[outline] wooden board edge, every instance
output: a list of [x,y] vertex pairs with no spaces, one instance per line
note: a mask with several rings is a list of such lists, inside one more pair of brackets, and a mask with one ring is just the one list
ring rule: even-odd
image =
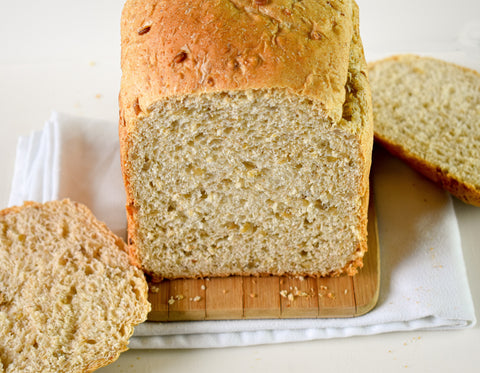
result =
[[[352,284],[354,296],[362,286],[374,291],[361,292],[361,297],[355,299],[353,307],[333,307],[321,310],[319,305],[318,314],[311,310],[303,312],[299,311],[297,315],[287,310],[283,310],[280,294],[275,294],[279,299],[279,310],[268,309],[252,305],[248,306],[252,299],[248,298],[250,292],[245,293],[245,281],[251,281],[256,282],[255,277],[247,277],[243,278],[242,296],[243,300],[243,315],[237,310],[230,310],[230,315],[222,315],[222,310],[208,311],[204,309],[176,310],[168,305],[160,310],[152,310],[148,317],[148,321],[161,322],[205,320],[230,320],[253,319],[283,319],[316,318],[346,318],[362,316],[374,309],[378,301],[380,289],[380,252],[377,220],[373,193],[371,193],[369,201],[368,224],[368,250],[364,257],[368,263],[363,269],[368,270],[362,273],[362,268],[356,276],[352,277]],[[170,298],[172,289],[167,285],[162,297],[164,303]],[[281,281],[280,277],[272,276]],[[159,294],[153,295],[158,298]],[[253,300],[257,300],[255,296]]]

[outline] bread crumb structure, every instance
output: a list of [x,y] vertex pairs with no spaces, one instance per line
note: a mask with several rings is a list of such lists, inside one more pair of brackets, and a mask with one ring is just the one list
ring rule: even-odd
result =
[[393,154],[404,160],[412,167],[464,202],[480,207],[480,73],[476,71],[444,61],[429,57],[406,54],[391,57],[372,63],[369,68],[373,96],[375,131],[375,139]]
[[0,211],[0,336],[0,372],[90,372],[117,359],[120,353],[125,350],[135,325],[145,320],[150,309],[147,299],[147,285],[143,273],[130,263],[123,241],[111,233],[104,224],[97,221],[86,207],[64,199],[44,204],[28,203],[22,206]]
[[[366,249],[366,230],[371,150],[373,140],[370,95],[362,46],[358,31],[358,9],[353,1],[319,1],[315,2],[271,1],[253,4],[250,0],[208,2],[198,1],[126,1],[122,19],[122,68],[120,136],[123,172],[127,194],[127,209],[131,255],[141,268],[154,278],[178,278],[238,275],[274,275],[320,276],[356,273]],[[149,25],[148,32],[142,32],[144,23]]]

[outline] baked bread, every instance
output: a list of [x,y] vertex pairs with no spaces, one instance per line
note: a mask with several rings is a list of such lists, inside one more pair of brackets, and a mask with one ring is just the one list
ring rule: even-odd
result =
[[433,58],[410,55],[399,55],[372,63],[369,67],[369,74],[373,98],[375,139],[393,154],[403,159],[415,169],[463,201],[480,207],[480,74],[475,71]]
[[369,85],[358,25],[358,9],[354,1],[224,0],[214,2],[198,0],[177,1],[128,0],[122,13],[122,71],[119,127],[123,172],[127,196],[129,250],[135,261],[154,278],[181,278],[209,276],[286,274],[320,276],[355,273],[367,248],[367,212],[373,131]]
[[125,350],[135,325],[145,320],[150,309],[147,299],[147,285],[143,273],[129,262],[129,258],[124,242],[111,233],[104,224],[97,221],[85,206],[67,200],[44,203],[27,203],[23,206],[0,211],[0,372],[90,372],[115,360]]

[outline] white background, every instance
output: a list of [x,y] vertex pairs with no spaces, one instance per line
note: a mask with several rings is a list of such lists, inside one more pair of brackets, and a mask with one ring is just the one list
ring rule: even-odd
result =
[[[118,114],[117,100],[120,74],[119,61],[120,50],[119,23],[123,0],[68,0],[18,1],[0,0],[0,208],[6,207],[10,190],[17,137],[40,129],[52,110],[116,121]],[[471,329],[459,331],[396,333],[373,336],[289,344],[221,349],[130,351],[123,354],[118,361],[100,371],[105,372],[277,372],[321,371],[382,372],[410,371],[421,372],[480,372],[480,325]],[[456,62],[480,70],[480,0],[412,0],[392,1],[358,0],[361,14],[361,31],[367,59],[371,61],[385,55],[406,52],[426,54]],[[480,209],[454,200],[462,237],[462,245],[478,320],[480,307]]]

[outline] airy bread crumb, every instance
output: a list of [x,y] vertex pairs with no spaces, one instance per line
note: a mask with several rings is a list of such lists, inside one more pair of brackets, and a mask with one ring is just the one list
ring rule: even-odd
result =
[[399,55],[372,63],[369,67],[369,74],[373,97],[375,132],[375,139],[393,154],[403,159],[415,169],[463,201],[476,206],[480,205],[480,73],[448,62],[432,58],[412,55]]
[[111,233],[104,224],[97,221],[85,206],[65,200],[45,203],[27,203],[21,207],[14,207],[0,212],[0,318],[0,360],[5,372],[83,372],[92,371],[117,359],[120,353],[125,350],[135,325],[144,321],[150,308],[147,298],[148,287],[143,273],[131,264],[123,241]]

